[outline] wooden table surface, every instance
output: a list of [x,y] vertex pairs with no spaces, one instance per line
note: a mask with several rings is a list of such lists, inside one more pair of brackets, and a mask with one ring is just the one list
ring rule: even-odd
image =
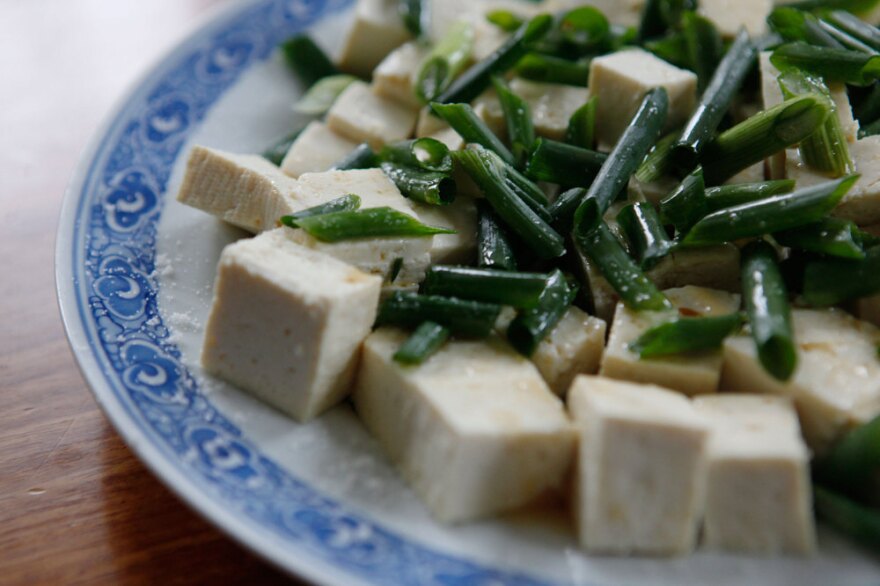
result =
[[228,539],[182,504],[128,450],[97,406],[76,367],[63,332],[54,292],[54,241],[64,188],[90,136],[130,83],[220,3],[216,0],[7,0],[0,3],[0,276],[0,511],[0,584],[265,584],[290,583],[289,579]]

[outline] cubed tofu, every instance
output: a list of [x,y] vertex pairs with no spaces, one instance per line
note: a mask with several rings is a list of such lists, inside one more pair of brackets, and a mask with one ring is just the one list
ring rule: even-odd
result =
[[576,438],[561,401],[549,390],[534,365],[497,337],[482,341],[451,341],[421,366],[402,366],[392,358],[409,334],[397,330],[379,329],[366,340],[353,397],[357,411],[363,422],[437,519],[451,523],[472,521],[525,505],[548,491],[562,488],[573,458]]
[[773,8],[773,0],[700,0],[698,12],[715,24],[722,36],[727,39],[731,39],[735,37],[740,29],[744,27],[751,37],[759,37],[768,33],[767,18]]
[[723,360],[721,351],[708,351],[690,354],[641,359],[629,346],[649,329],[676,318],[680,314],[691,317],[702,316],[706,317],[728,315],[740,309],[740,296],[721,291],[695,287],[684,287],[665,291],[676,309],[662,312],[637,312],[626,307],[621,301],[618,305],[607,346],[599,374],[614,379],[657,384],[692,396],[717,392],[721,375]]
[[[576,110],[585,104],[590,96],[587,89],[568,85],[536,82],[515,77],[510,84],[511,90],[526,101],[530,105],[532,119],[537,135],[554,140],[563,140],[567,131],[569,120]],[[485,108],[482,112],[490,128],[500,130],[496,134],[506,136],[505,120],[502,108],[494,91],[485,93],[477,102],[475,106]]]
[[548,0],[544,3],[548,12],[554,12],[573,9],[588,4],[597,8],[602,11],[611,23],[626,26],[638,26],[640,22],[645,0],[591,0],[587,3],[583,0]]
[[476,258],[477,238],[477,214],[476,205],[472,197],[459,195],[453,203],[443,206],[414,203],[415,210],[422,222],[429,225],[455,230],[456,234],[442,234],[434,236],[431,251],[431,264],[454,265],[472,265]]
[[196,145],[191,151],[183,183],[177,197],[180,202],[213,215],[231,224],[253,233],[275,228],[278,218],[300,210],[292,196],[297,182],[286,175],[277,167],[260,156],[233,154]]
[[386,57],[373,73],[373,91],[384,98],[398,102],[411,109],[419,109],[421,104],[415,93],[414,79],[418,72],[418,68],[428,53],[428,48],[416,42],[408,42],[396,49]]
[[359,144],[331,131],[322,121],[314,121],[307,126],[290,148],[281,165],[282,171],[290,177],[297,178],[302,174],[326,171],[347,156]]
[[533,355],[532,360],[553,392],[562,397],[566,395],[574,379],[581,374],[594,374],[598,372],[605,346],[607,327],[606,322],[590,315],[575,307],[571,307],[550,334],[541,342]]
[[375,320],[382,279],[367,275],[347,264],[295,244],[280,229],[229,245],[221,255],[212,310],[207,325],[201,361],[206,371],[232,383],[299,421],[310,420],[336,404],[348,395],[355,369],[360,345],[369,334]]
[[[853,221],[860,225],[870,225],[880,222],[880,136],[870,136],[850,144],[850,152],[857,171],[861,176],[831,214],[837,217]],[[786,176],[796,181],[798,189],[829,181],[832,179],[807,167],[797,150],[789,150],[786,159]]]
[[697,78],[694,73],[674,66],[641,49],[629,49],[593,59],[590,68],[589,85],[591,96],[598,97],[597,112],[597,136],[601,145],[611,146],[616,144],[637,111],[646,93],[653,88],[662,87],[666,89],[669,99],[669,108],[666,124],[667,131],[679,127],[687,121],[696,106],[697,88]]
[[805,439],[814,452],[822,454],[847,431],[870,420],[880,413],[880,362],[876,351],[880,342],[880,330],[839,310],[807,310],[795,309],[792,318],[798,353],[798,366],[791,380],[785,383],[779,381],[766,372],[757,357],[754,341],[747,335],[730,337],[724,344],[724,364],[722,389],[735,392],[761,393],[790,397],[797,407]]
[[709,549],[764,555],[807,554],[814,550],[816,542],[809,471],[809,454],[801,436],[796,412],[788,398],[750,395],[723,394],[696,398],[694,404],[698,413],[705,419],[711,430],[708,452],[708,473],[703,541]]
[[410,34],[406,29],[398,12],[398,2],[394,0],[357,0],[352,23],[345,40],[338,62],[341,69],[364,78],[369,78],[374,70],[388,54],[411,38]]
[[765,182],[765,163],[762,161],[744,169],[726,181],[725,183],[729,185],[733,184]]
[[327,124],[330,129],[352,141],[359,143],[366,142],[375,149],[381,149],[384,145],[409,138],[414,130],[418,115],[417,110],[375,94],[367,84],[362,82],[353,82],[338,98],[327,114]]
[[706,478],[706,456],[709,433],[707,428],[688,400],[681,395],[656,386],[627,383],[597,377],[581,376],[576,379],[569,394],[569,406],[580,436],[577,464],[575,497],[576,521],[581,546],[591,553],[623,555],[684,555],[694,550],[703,508]]
[[[386,277],[391,275],[398,258],[403,262],[395,281],[387,283],[386,289],[413,290],[423,280],[431,259],[432,237],[413,238],[391,237],[350,240],[333,243],[322,242],[303,231],[288,229],[288,237],[304,246],[322,252],[353,265],[366,273]],[[351,193],[357,194],[362,200],[361,209],[388,207],[418,219],[418,215],[411,201],[404,197],[384,173],[378,169],[335,171],[301,175],[294,195],[303,208],[312,208]]]

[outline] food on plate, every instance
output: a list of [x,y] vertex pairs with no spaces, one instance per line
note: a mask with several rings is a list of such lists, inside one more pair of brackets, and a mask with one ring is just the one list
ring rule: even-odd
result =
[[335,62],[305,34],[284,43],[282,54],[307,91],[295,105],[302,127],[260,156],[195,146],[177,199],[254,234],[227,247],[222,253],[202,355],[205,371],[230,382],[303,423],[349,398],[365,426],[438,521],[456,524],[499,515],[555,495],[570,504],[579,543],[589,553],[678,557],[700,548],[761,555],[808,555],[816,549],[814,512],[869,546],[880,542],[880,320],[880,81],[880,30],[873,26],[875,2],[855,3],[851,14],[832,1],[776,7],[769,0],[676,2],[669,1],[357,0],[349,33]]

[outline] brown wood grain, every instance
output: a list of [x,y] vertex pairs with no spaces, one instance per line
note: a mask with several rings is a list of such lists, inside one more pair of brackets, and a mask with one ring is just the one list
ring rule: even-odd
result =
[[291,580],[227,538],[183,505],[133,456],[104,417],[84,383],[65,341],[54,293],[54,247],[56,226],[64,189],[90,136],[130,83],[221,2],[213,0],[32,0],[0,3],[0,199],[0,584],[290,584]]

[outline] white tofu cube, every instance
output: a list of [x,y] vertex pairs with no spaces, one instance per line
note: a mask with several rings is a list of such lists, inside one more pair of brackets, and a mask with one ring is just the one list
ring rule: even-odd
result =
[[[870,136],[850,144],[850,152],[857,171],[861,176],[831,214],[837,217],[853,221],[860,225],[870,225],[880,222],[880,136]],[[787,152],[786,165],[786,176],[796,181],[798,189],[829,181],[831,179],[811,169],[806,165],[798,152],[791,150]]]
[[381,281],[331,257],[308,250],[288,240],[281,229],[228,245],[221,255],[212,310],[208,321],[202,355],[202,363],[206,371],[232,383],[299,421],[312,419],[345,398],[349,392],[361,344],[372,328],[379,300]]
[[286,175],[277,167],[261,157],[254,155],[237,155],[196,145],[190,153],[185,177],[177,198],[180,202],[213,215],[229,223],[253,233],[275,228],[279,217],[300,210],[292,195],[297,182]]
[[399,15],[396,0],[357,0],[352,24],[347,34],[338,62],[340,69],[368,79],[373,71],[388,54],[411,38]]
[[409,138],[413,133],[418,115],[417,110],[377,95],[364,82],[354,82],[341,94],[327,114],[327,125],[333,131],[357,143],[367,142],[375,149],[381,149],[384,145]]
[[769,31],[766,20],[773,8],[773,0],[700,0],[698,12],[715,24],[722,36],[727,39],[733,39],[738,33],[740,28],[744,27],[751,37],[761,37]]
[[546,339],[542,340],[531,358],[553,392],[562,397],[566,395],[574,379],[581,374],[594,374],[598,372],[605,346],[607,326],[606,322],[590,315],[575,307],[571,307]]
[[577,378],[569,394],[569,406],[580,435],[576,476],[576,520],[581,546],[591,553],[626,555],[684,555],[694,550],[703,508],[706,477],[705,471],[708,430],[688,400],[679,394],[654,386],[625,383],[596,377],[582,376]]
[[[304,246],[322,252],[353,265],[366,273],[386,277],[390,276],[397,259],[402,259],[403,264],[395,281],[387,283],[387,289],[414,289],[423,279],[431,261],[432,237],[412,238],[389,237],[352,240],[333,243],[322,242],[302,231],[288,229],[288,237]],[[301,175],[294,195],[303,208],[311,208],[351,193],[358,195],[362,199],[361,209],[388,207],[415,218],[419,218],[411,201],[405,198],[381,170],[377,169],[337,171]]]
[[476,258],[477,238],[477,215],[476,204],[472,198],[460,195],[452,204],[444,206],[431,205],[414,202],[415,210],[422,222],[429,225],[455,230],[456,234],[442,234],[434,236],[431,251],[431,264],[456,265],[472,265]]
[[347,156],[358,144],[333,132],[323,122],[315,121],[307,126],[290,148],[281,165],[282,171],[290,177],[297,178],[302,174],[326,171]]
[[674,319],[680,314],[691,317],[700,316],[704,317],[728,315],[739,310],[740,304],[739,296],[720,291],[696,287],[686,287],[665,291],[676,309],[662,312],[639,312],[628,309],[622,302],[618,304],[607,347],[602,361],[600,375],[619,380],[656,384],[690,395],[714,393],[718,390],[723,360],[721,351],[708,351],[690,354],[642,359],[630,349],[630,345],[651,328]]
[[816,542],[809,471],[809,453],[801,437],[797,415],[791,402],[787,398],[749,395],[724,394],[697,398],[694,404],[698,413],[704,417],[711,430],[708,452],[708,475],[703,540],[709,549],[765,555],[808,554],[814,550]]
[[575,436],[561,401],[551,393],[532,364],[499,339],[450,342],[424,364],[416,367],[401,366],[391,358],[408,335],[398,330],[380,329],[366,340],[353,398],[360,418],[438,520],[453,523],[471,521],[525,505],[547,491],[562,488],[573,457]]
[[554,12],[573,9],[588,4],[597,8],[602,11],[611,23],[626,26],[638,26],[640,22],[645,0],[591,0],[587,2],[583,0],[548,0],[544,3],[546,12]]
[[876,351],[880,342],[880,330],[837,310],[805,310],[795,309],[792,317],[798,352],[798,366],[791,380],[786,383],[780,382],[767,373],[759,361],[753,340],[747,335],[731,337],[725,342],[722,389],[737,392],[772,394],[791,398],[798,410],[805,439],[814,452],[821,454],[851,428],[866,423],[880,413],[880,362]]
[[674,66],[641,49],[629,49],[597,58],[591,62],[589,84],[591,95],[598,97],[597,112],[597,136],[601,145],[615,145],[636,113],[646,93],[652,88],[663,87],[668,92],[669,108],[666,124],[667,131],[679,127],[688,120],[696,106],[697,94],[697,78],[694,73]]
[[416,96],[414,82],[420,65],[428,53],[428,49],[424,46],[415,42],[409,42],[396,49],[386,57],[373,73],[373,91],[381,97],[398,102],[411,109],[419,109],[422,105]]

